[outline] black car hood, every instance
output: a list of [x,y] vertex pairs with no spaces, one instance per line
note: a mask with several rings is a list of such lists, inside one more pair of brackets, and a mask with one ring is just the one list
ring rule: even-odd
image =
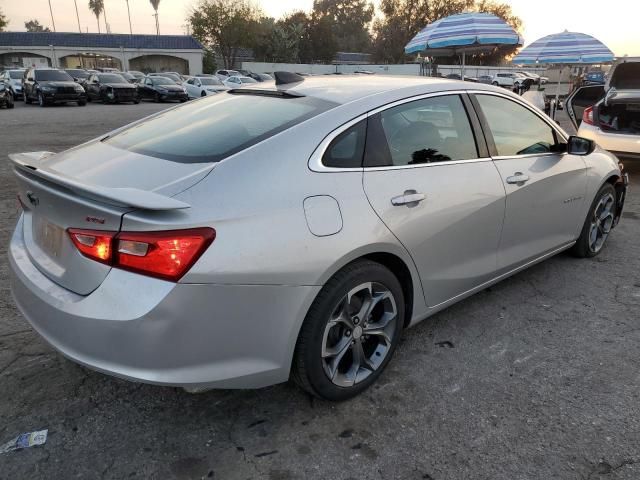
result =
[[101,85],[103,85],[103,86],[120,89],[135,89],[136,87],[128,83],[106,83]]
[[74,87],[78,84],[77,83],[71,80],[69,81],[37,81],[37,82],[40,86],[59,87]]

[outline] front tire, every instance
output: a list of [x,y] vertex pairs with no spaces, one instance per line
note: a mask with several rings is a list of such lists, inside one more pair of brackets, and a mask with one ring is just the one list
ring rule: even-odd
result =
[[46,102],[42,93],[40,91],[38,94],[38,103],[40,107],[44,107],[46,106]]
[[614,225],[616,213],[616,192],[612,185],[607,183],[601,187],[590,207],[589,212],[582,228],[580,236],[572,249],[572,253],[576,256],[582,258],[589,258],[594,257],[602,251],[612,229]]
[[373,384],[388,364],[399,341],[403,327],[405,307],[402,287],[394,274],[381,264],[366,260],[352,263],[336,274],[326,283],[311,306],[301,329],[294,354],[292,377],[301,388],[318,397],[333,401],[342,401],[356,396]]

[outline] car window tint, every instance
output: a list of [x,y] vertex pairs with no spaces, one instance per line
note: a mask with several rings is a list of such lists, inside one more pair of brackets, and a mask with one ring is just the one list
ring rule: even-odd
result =
[[183,163],[205,163],[216,162],[302,122],[333,107],[334,103],[309,97],[289,98],[262,95],[234,94],[225,93],[213,97],[207,102],[192,102],[176,108],[165,111],[149,119],[126,129],[105,141],[114,146],[138,153]]
[[391,165],[399,166],[457,160],[473,159],[478,157],[475,139],[462,101],[458,95],[448,95],[413,101],[381,112],[379,119],[389,148]]
[[556,142],[553,129],[536,114],[515,102],[502,97],[487,95],[477,95],[477,98],[492,133],[498,156],[510,156],[552,152]]
[[367,121],[363,120],[340,134],[331,142],[324,155],[322,161],[325,166],[339,168],[357,168],[362,166],[362,162],[364,151],[366,137]]

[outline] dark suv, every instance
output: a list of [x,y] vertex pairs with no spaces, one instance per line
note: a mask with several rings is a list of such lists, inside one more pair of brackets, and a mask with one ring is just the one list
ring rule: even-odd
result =
[[81,86],[77,84],[69,74],[62,70],[55,69],[31,68],[25,72],[23,83],[23,95],[25,103],[30,103],[36,100],[42,108],[47,105],[57,103],[76,102],[80,106],[86,105],[87,98],[85,91]]

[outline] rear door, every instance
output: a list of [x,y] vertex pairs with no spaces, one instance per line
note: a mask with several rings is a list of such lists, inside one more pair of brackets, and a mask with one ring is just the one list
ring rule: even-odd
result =
[[492,278],[496,269],[497,251],[504,214],[504,189],[499,175],[488,155],[484,141],[477,143],[472,124],[479,125],[465,94],[452,93],[433,95],[401,102],[369,116],[363,179],[365,192],[376,213],[410,253],[418,269],[428,305],[435,306],[478,286]]
[[498,264],[501,271],[512,269],[546,253],[574,241],[584,220],[583,213],[587,183],[586,166],[582,157],[567,154],[564,136],[542,114],[511,98],[497,94],[476,94],[473,98],[482,121],[489,146],[506,191],[506,212],[498,259]]

